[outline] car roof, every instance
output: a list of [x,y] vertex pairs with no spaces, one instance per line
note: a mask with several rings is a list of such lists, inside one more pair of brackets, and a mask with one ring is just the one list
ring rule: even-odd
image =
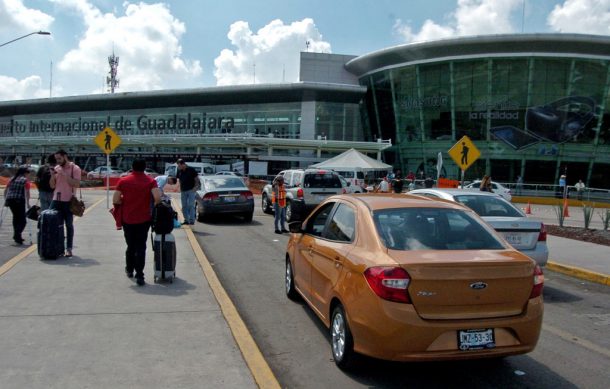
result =
[[363,203],[372,211],[385,209],[402,208],[444,208],[449,209],[470,210],[462,205],[451,201],[440,199],[433,199],[419,196],[389,193],[366,193],[364,194],[336,195],[331,197],[331,199],[350,199],[355,198]]
[[416,189],[409,192],[414,194],[426,192],[436,192],[445,193],[449,194],[453,196],[458,195],[473,195],[480,196],[501,197],[499,194],[490,192],[480,191],[469,191],[457,188],[429,188],[425,189]]

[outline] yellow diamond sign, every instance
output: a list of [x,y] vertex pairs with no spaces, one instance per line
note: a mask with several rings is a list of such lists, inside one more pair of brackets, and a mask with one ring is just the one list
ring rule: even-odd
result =
[[115,133],[110,127],[105,127],[94,139],[95,144],[104,152],[108,154],[112,153],[122,142],[120,136]]
[[461,170],[465,170],[480,157],[481,153],[467,136],[463,136],[448,152],[451,157],[460,168]]

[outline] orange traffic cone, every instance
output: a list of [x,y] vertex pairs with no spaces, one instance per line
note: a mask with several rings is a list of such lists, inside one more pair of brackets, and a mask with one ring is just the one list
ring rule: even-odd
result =
[[530,202],[529,201],[525,210],[525,214],[532,214]]
[[568,198],[564,198],[563,211],[563,216],[566,217],[570,217],[569,212]]

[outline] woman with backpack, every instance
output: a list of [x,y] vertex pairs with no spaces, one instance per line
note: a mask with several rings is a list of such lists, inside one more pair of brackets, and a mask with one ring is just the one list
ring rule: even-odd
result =
[[29,168],[25,166],[18,167],[18,169],[14,177],[9,182],[6,187],[4,192],[5,202],[4,206],[9,207],[13,216],[13,240],[19,245],[23,244],[24,240],[22,237],[22,233],[26,225],[26,207],[29,208],[30,192],[30,182],[26,176],[29,172]]

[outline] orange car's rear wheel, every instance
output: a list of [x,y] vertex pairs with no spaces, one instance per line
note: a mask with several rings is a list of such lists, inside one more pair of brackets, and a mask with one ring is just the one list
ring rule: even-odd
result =
[[353,349],[353,339],[347,320],[344,309],[339,303],[334,309],[332,314],[330,331],[331,333],[331,344],[334,361],[339,368],[343,369],[347,369],[351,366],[355,359],[356,355]]
[[294,276],[292,266],[289,258],[286,259],[285,283],[285,289],[287,297],[292,300],[297,300],[299,296],[295,288],[294,281]]

